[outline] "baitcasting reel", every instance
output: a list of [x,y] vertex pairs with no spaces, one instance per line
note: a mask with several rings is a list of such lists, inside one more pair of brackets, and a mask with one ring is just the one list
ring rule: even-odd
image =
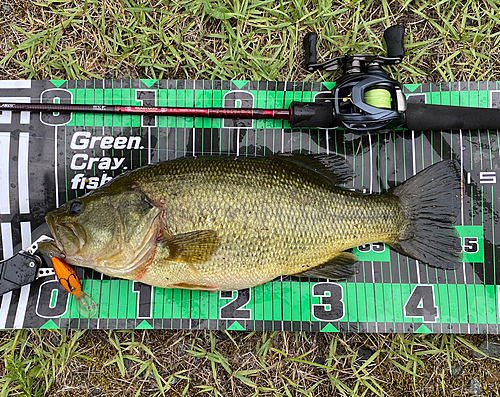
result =
[[[406,101],[401,84],[387,75],[381,66],[395,65],[400,63],[404,56],[404,26],[396,25],[385,30],[384,36],[387,46],[387,57],[379,56],[372,54],[356,54],[340,56],[322,63],[317,63],[317,55],[316,48],[317,34],[311,32],[304,37],[305,63],[307,71],[323,70],[328,71],[342,70],[343,74],[336,82],[336,86],[331,92],[332,98],[316,99],[320,101],[309,104],[294,101],[291,106],[291,124],[295,127],[343,128],[348,131],[360,134],[369,132],[374,133],[382,133],[403,126],[405,122]],[[316,113],[312,108],[318,108]]]

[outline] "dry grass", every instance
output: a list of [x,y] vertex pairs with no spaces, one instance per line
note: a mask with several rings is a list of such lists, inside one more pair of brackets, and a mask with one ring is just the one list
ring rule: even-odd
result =
[[[418,0],[414,1],[250,0],[139,0],[41,0],[34,2],[12,0],[0,6],[0,79],[70,79],[131,77],[207,79],[334,80],[335,74],[309,74],[303,68],[301,38],[310,30],[318,31],[321,57],[325,59],[347,52],[382,52],[381,36],[385,27],[399,22],[407,28],[407,57],[399,69],[391,72],[403,82],[500,80],[499,11],[496,1]],[[472,351],[488,337],[441,335],[386,335],[167,331],[103,332],[33,331],[3,332],[0,337],[3,395],[42,396],[151,396],[155,395],[268,396],[466,396],[468,383],[474,376],[480,381],[486,396],[500,395],[498,360],[472,357]],[[452,378],[452,366],[463,365],[463,373]]]

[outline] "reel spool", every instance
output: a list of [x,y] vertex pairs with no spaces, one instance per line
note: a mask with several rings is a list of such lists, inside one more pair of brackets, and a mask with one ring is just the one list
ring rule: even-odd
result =
[[[357,54],[341,56],[322,63],[317,63],[317,54],[316,50],[317,34],[312,32],[307,34],[304,39],[306,66],[308,71],[322,70],[329,71],[342,70],[344,74],[336,81],[331,100],[333,113],[329,125],[313,125],[322,128],[343,128],[350,132],[359,133],[383,133],[405,125],[406,100],[403,93],[401,84],[387,75],[381,66],[394,65],[400,63],[404,56],[404,27],[397,25],[389,28],[384,32],[384,38],[387,44],[387,57],[378,56],[373,54]],[[302,123],[294,126],[302,127],[313,126]],[[297,112],[299,106],[297,102],[292,111]],[[325,103],[329,100],[321,99]]]
[[375,88],[365,92],[364,98],[365,103],[371,106],[379,108],[391,109],[391,92],[382,88]]

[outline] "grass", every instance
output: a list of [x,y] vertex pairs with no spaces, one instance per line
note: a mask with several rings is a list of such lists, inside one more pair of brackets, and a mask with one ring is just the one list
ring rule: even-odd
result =
[[[404,83],[447,81],[500,80],[499,56],[500,12],[497,1],[489,0],[395,0],[391,1],[359,0],[177,0],[40,0],[34,1],[12,0],[0,6],[0,79],[159,78],[289,80],[332,81],[337,74],[308,73],[303,69],[302,38],[311,29],[319,33],[320,59],[325,60],[343,53],[364,52],[383,52],[382,32],[390,24],[401,23],[407,28],[406,44],[407,55],[402,65],[390,73]],[[469,382],[474,377],[479,380],[486,396],[500,395],[500,367],[497,359],[472,356],[488,336],[373,334],[315,334],[274,332],[130,331],[115,332],[18,330],[0,333],[1,371],[0,390],[1,396],[198,396],[466,396]],[[458,376],[451,376],[460,367],[464,368]]]
[[0,63],[1,76],[12,78],[96,78],[129,77],[209,79],[332,80],[333,74],[308,74],[302,67],[301,38],[310,30],[318,31],[321,56],[325,59],[348,52],[382,52],[383,48],[382,32],[390,24],[402,23],[407,29],[407,58],[400,69],[392,73],[404,82],[452,81],[498,79],[499,10],[493,1],[428,1],[374,1],[344,0],[340,5],[330,0],[301,1],[297,0],[236,0],[122,1],[100,0],[44,0],[28,3],[21,0],[15,0],[0,9],[2,22],[0,49],[3,54]]
[[[3,395],[9,390],[16,396],[88,396],[92,395],[119,396],[316,396],[466,396],[469,381],[474,377],[481,382],[486,395],[499,395],[500,360],[489,358],[473,358],[471,353],[478,350],[474,346],[489,338],[485,336],[430,335],[328,334],[316,333],[173,331],[28,331],[3,332],[0,342],[4,356],[0,369],[7,375],[0,381]],[[453,368],[463,367],[463,372],[457,376],[451,376]]]

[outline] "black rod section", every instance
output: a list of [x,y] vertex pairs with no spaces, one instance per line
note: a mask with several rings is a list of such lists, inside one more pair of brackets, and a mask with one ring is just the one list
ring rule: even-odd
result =
[[406,124],[408,129],[418,131],[436,130],[435,131],[443,130],[472,129],[470,130],[485,129],[500,129],[500,109],[463,107],[440,105],[433,105],[418,103],[408,103],[406,113]]

